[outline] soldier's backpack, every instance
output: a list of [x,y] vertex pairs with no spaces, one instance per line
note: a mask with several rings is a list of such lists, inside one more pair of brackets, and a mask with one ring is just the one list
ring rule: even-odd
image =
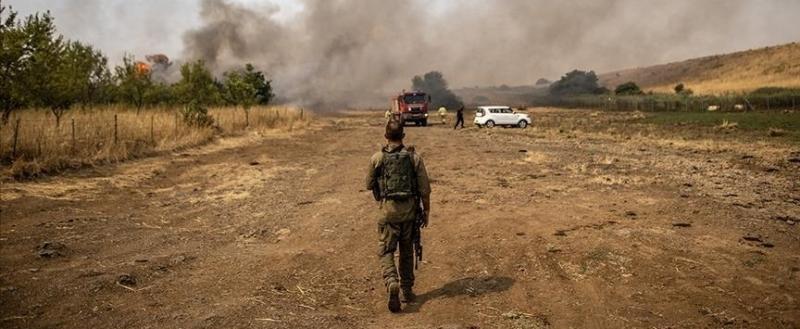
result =
[[380,166],[380,174],[379,185],[382,198],[390,200],[401,200],[413,197],[417,195],[416,176],[414,165],[412,158],[412,153],[400,149],[393,152],[388,152],[384,151]]

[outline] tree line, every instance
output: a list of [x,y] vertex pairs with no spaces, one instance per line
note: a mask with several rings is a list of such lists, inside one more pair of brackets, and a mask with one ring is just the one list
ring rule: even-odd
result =
[[121,64],[110,70],[107,57],[99,50],[88,44],[68,39],[57,33],[53,17],[49,12],[32,14],[22,19],[18,17],[18,13],[0,3],[0,106],[3,123],[7,122],[12,112],[19,109],[37,107],[49,109],[55,117],[58,125],[63,114],[74,106],[88,107],[93,105],[118,103],[132,105],[138,110],[155,105],[184,105],[183,116],[190,123],[202,125],[210,124],[205,107],[212,105],[233,105],[242,107],[247,112],[251,106],[268,104],[274,97],[270,81],[251,64],[225,72],[220,79],[215,78],[201,60],[183,64],[180,68],[180,80],[174,83],[154,79],[152,71],[142,69],[132,55],[125,56]]
[[603,108],[607,109],[632,110],[669,111],[678,110],[705,110],[710,107],[728,110],[753,110],[794,109],[798,108],[800,97],[800,88],[770,87],[764,87],[745,93],[731,93],[720,95],[697,95],[683,83],[679,83],[673,87],[674,93],[662,93],[644,92],[634,81],[623,83],[610,90],[599,85],[597,75],[592,71],[572,70],[550,85],[546,95],[540,95],[532,96],[529,101],[531,105],[542,106],[575,107]]
[[[548,91],[550,96],[561,97],[570,96],[612,94],[616,95],[640,95],[645,94],[635,82],[631,81],[618,85],[613,91],[599,85],[599,79],[594,71],[573,70],[567,73],[558,80],[550,84]],[[691,89],[685,89],[683,84],[679,84],[676,88],[676,93],[683,94],[687,93],[691,94]]]

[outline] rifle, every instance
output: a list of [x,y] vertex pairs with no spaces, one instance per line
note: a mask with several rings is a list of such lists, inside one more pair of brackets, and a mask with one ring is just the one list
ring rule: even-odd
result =
[[424,222],[424,211],[421,205],[421,201],[418,197],[416,200],[416,215],[415,220],[413,225],[412,236],[412,241],[414,250],[415,258],[415,269],[418,269],[419,262],[422,262],[423,254],[423,248],[421,240],[421,228]]

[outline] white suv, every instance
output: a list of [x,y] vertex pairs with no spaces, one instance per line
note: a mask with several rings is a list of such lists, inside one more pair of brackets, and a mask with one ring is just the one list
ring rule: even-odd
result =
[[532,122],[530,117],[528,114],[515,112],[514,110],[507,106],[481,106],[477,108],[474,123],[479,127],[493,127],[497,125],[506,126],[516,126],[520,128],[525,128]]

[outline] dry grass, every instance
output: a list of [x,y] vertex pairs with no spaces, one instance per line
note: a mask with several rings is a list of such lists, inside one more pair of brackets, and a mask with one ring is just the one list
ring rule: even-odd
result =
[[671,93],[676,84],[683,83],[697,93],[704,94],[721,94],[729,92],[748,92],[764,86],[800,87],[800,43],[790,43],[783,45],[692,59],[684,61],[641,68],[629,69],[600,75],[601,83],[611,89],[620,84],[629,81],[634,81],[646,90]]
[[[26,178],[70,168],[107,163],[200,145],[209,141],[219,134],[237,134],[245,131],[290,130],[306,127],[311,121],[310,115],[301,109],[286,107],[257,107],[250,110],[248,127],[244,110],[229,107],[213,108],[208,111],[215,119],[214,127],[192,127],[183,123],[176,108],[162,108],[143,110],[138,114],[134,109],[117,106],[86,109],[75,109],[67,112],[57,127],[55,117],[48,111],[36,109],[15,112],[8,123],[0,126],[0,159],[2,163],[2,177]],[[13,139],[17,130],[16,147]]]

